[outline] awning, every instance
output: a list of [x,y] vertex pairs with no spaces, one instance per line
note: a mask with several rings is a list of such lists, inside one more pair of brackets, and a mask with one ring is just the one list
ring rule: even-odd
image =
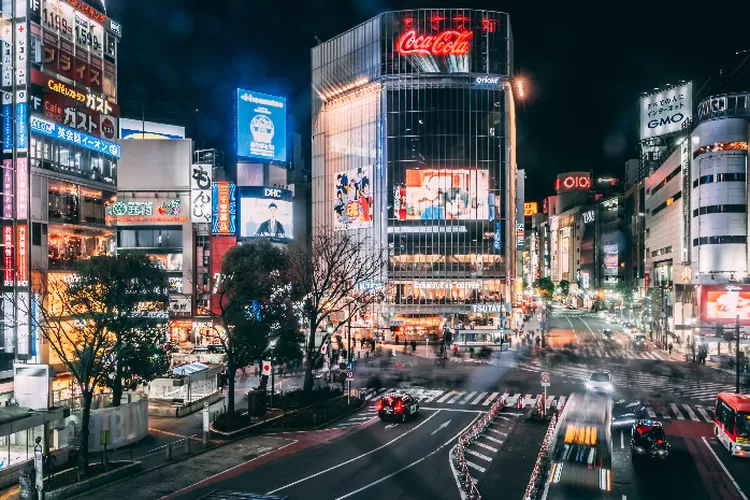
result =
[[189,364],[176,367],[172,369],[172,372],[177,375],[190,375],[210,368],[206,365],[199,362],[195,362]]

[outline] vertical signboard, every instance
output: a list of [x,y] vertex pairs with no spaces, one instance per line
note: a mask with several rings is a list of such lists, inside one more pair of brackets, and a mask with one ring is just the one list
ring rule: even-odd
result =
[[211,223],[212,211],[211,197],[212,185],[212,166],[209,164],[194,164],[192,167],[191,184],[191,223]]
[[29,282],[28,255],[27,251],[28,245],[28,224],[17,224],[17,283],[19,287],[29,287]]
[[27,91],[25,90],[18,90],[16,93],[16,121],[17,125],[16,136],[16,147],[19,152],[23,152],[27,151],[28,145],[28,135],[27,124],[26,124],[28,116]]
[[2,72],[1,83],[3,88],[7,89],[13,86],[12,43],[12,29],[11,22],[6,19],[0,19],[0,34],[2,54],[2,58],[0,62],[2,65]]
[[[27,38],[28,34],[28,26],[26,21],[17,21],[15,28],[15,45],[16,79],[16,85],[23,85],[27,84],[28,46]],[[25,12],[22,14],[18,12],[16,13],[17,19],[23,16]],[[17,5],[25,5],[25,2],[17,2]]]
[[29,179],[28,164],[28,158],[18,158],[16,161],[16,218],[20,220],[27,220],[29,217],[29,188],[28,183]]
[[17,356],[22,359],[28,359],[30,352],[30,327],[29,323],[30,301],[30,293],[27,291],[17,293],[16,323],[17,327]]
[[236,231],[236,186],[227,182],[219,182],[213,184],[212,193],[212,233],[220,235],[233,235]]
[[14,262],[13,255],[14,238],[13,231],[13,227],[10,223],[3,226],[3,268],[4,278],[3,283],[5,287],[12,287],[13,285]]
[[2,99],[2,110],[3,126],[2,130],[3,138],[3,153],[11,153],[13,146],[13,131],[12,94],[8,93],[4,93]]
[[[686,264],[690,262],[690,244],[691,204],[688,198],[683,200],[682,207],[683,208],[681,234],[681,262]],[[690,140],[684,140],[681,145],[681,171],[682,193],[691,193],[690,168]]]
[[13,353],[15,350],[15,315],[16,309],[14,306],[14,292],[4,292],[3,297],[4,323],[3,328],[3,342],[5,353]]
[[3,202],[2,217],[5,219],[11,219],[13,216],[13,191],[14,193],[13,184],[14,173],[13,170],[13,164],[11,159],[3,160],[3,189],[2,187]]

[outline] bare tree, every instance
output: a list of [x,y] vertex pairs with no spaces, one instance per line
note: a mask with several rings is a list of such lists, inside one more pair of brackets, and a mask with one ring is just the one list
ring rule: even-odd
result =
[[[305,364],[304,391],[311,391],[314,383],[312,371],[322,356],[320,346],[353,318],[383,298],[385,291],[383,280],[387,263],[383,249],[376,249],[371,239],[349,231],[335,231],[328,226],[315,228],[309,252],[298,247],[290,249],[290,259],[293,277],[303,299],[303,310],[306,321]],[[336,318],[340,320],[329,333],[326,328]],[[316,334],[319,330],[322,334],[321,345],[316,344]]]

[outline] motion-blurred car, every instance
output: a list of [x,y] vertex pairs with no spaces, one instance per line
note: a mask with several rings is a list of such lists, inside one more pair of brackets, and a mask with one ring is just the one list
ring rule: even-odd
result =
[[664,459],[669,455],[670,444],[666,441],[666,436],[661,423],[657,421],[649,420],[638,420],[633,425],[631,432],[631,440],[632,460],[634,461],[648,457],[653,458]]
[[646,345],[646,337],[643,333],[638,333],[633,336],[632,346],[636,349],[645,349]]
[[603,336],[608,339],[611,339],[613,334],[613,330],[609,328],[604,328],[602,331]]
[[588,382],[584,383],[588,392],[609,394],[613,391],[614,387],[612,383],[610,372],[601,371],[592,373]]
[[378,401],[376,406],[378,417],[382,420],[395,420],[405,422],[408,418],[418,415],[420,410],[419,401],[415,398],[407,393],[391,393],[385,395]]
[[636,401],[618,400],[613,403],[612,414],[612,424],[613,428],[628,426],[632,426],[636,421],[646,419],[648,418],[646,407],[642,401]]

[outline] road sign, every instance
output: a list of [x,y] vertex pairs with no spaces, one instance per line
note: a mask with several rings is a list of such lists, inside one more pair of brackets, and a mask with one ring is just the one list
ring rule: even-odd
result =
[[541,375],[541,385],[544,387],[549,387],[550,385],[550,377],[549,373],[545,372],[544,371]]
[[349,370],[346,372],[347,380],[352,380],[354,375],[354,372],[351,370]]

